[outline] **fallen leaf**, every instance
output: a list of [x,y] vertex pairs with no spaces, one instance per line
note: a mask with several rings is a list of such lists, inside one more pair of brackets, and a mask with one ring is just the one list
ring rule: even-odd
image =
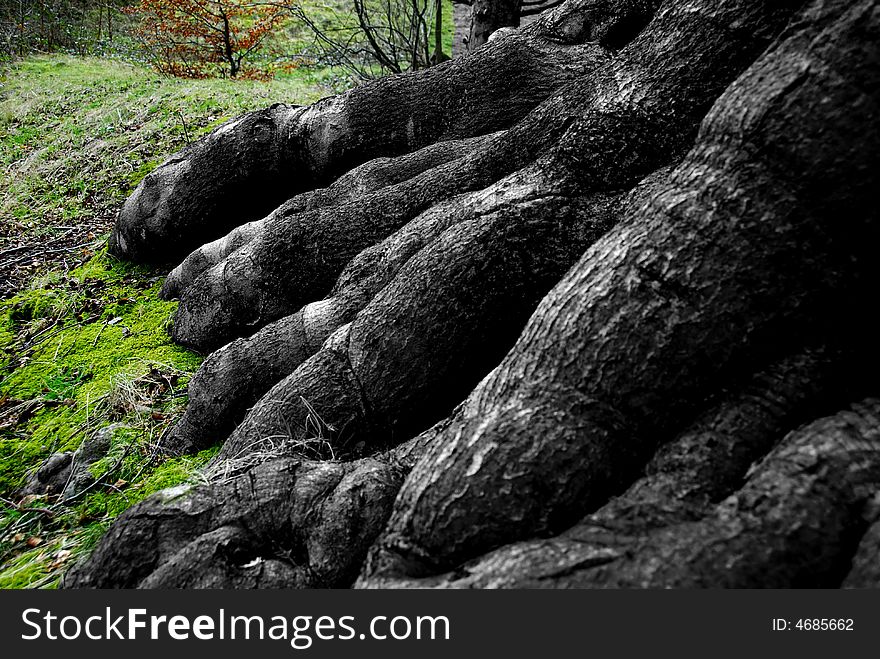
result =
[[36,536],[34,536],[27,539],[26,544],[30,547],[36,547],[43,543],[43,539]]
[[54,558],[57,560],[65,560],[72,554],[71,550],[60,550],[55,554]]
[[60,568],[69,559],[72,554],[71,550],[61,550],[54,555],[54,561],[50,564],[49,569],[52,570]]
[[29,507],[35,502],[39,501],[43,501],[47,498],[45,494],[41,495],[31,494],[22,498],[18,505],[20,508]]

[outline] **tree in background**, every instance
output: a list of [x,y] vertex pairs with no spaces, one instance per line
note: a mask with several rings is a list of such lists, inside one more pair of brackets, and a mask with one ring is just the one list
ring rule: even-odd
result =
[[282,3],[275,4],[242,0],[142,0],[129,11],[141,19],[135,33],[160,71],[169,75],[197,78],[210,76],[218,71],[233,78],[240,76],[254,77],[265,73],[248,61],[286,17],[286,8]]
[[468,38],[468,51],[471,52],[486,42],[491,34],[502,27],[519,27],[522,0],[471,0],[471,20]]
[[130,0],[1,0],[0,5],[0,59],[23,56],[34,51],[47,52],[62,50],[79,54],[101,51],[119,30],[119,19],[123,8],[131,4]]
[[378,75],[423,69],[449,58],[442,50],[442,0],[349,0],[339,5],[298,4],[290,7],[297,21],[309,27],[314,37],[314,44],[320,52],[324,63],[341,67],[360,78],[370,78]]

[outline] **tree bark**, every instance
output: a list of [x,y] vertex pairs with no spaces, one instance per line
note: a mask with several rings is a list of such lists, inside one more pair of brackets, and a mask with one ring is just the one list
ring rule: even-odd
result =
[[880,507],[880,497],[876,493],[873,498],[865,507],[862,515],[870,525],[862,538],[853,558],[851,570],[843,582],[843,586],[849,588],[880,588],[880,565],[878,565],[877,557],[880,553],[880,516],[878,516],[878,507]]
[[[872,244],[872,212],[866,203],[873,182],[870,163],[878,135],[860,136],[876,102],[877,86],[864,86],[877,54],[861,40],[878,28],[870,3],[851,6],[817,6],[723,95],[704,121],[697,144],[648,205],[631,208],[619,227],[592,247],[541,304],[511,352],[469,398],[447,437],[423,458],[406,481],[366,574],[421,576],[448,569],[495,546],[562,528],[627,485],[649,456],[650,444],[692,414],[704,393],[718,387],[731,373],[779,348],[771,333],[791,331],[810,305],[816,318],[824,298],[845,292],[853,261],[871,262],[858,245]],[[844,230],[832,220],[842,213],[853,218]],[[770,161],[752,155],[757,145],[774,156]],[[789,139],[791,124],[799,127],[799,140]],[[845,81],[837,71],[842,66],[851,73]]]
[[787,436],[780,445],[752,469],[743,487],[701,513],[699,508],[684,508],[673,499],[664,501],[674,508],[646,509],[618,505],[616,510],[600,509],[557,537],[504,547],[440,579],[386,585],[453,587],[594,587],[683,588],[706,587],[756,588],[839,587],[865,525],[860,513],[868,492],[876,491],[880,477],[879,400],[868,398],[847,411],[817,421]]
[[519,27],[522,0],[471,0],[471,21],[467,43],[468,52],[472,52],[487,42],[492,34],[501,27]]

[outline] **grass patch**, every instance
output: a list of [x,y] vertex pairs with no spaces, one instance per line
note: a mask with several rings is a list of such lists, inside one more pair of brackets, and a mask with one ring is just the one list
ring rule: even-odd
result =
[[110,214],[138,182],[161,161],[187,143],[234,116],[281,100],[304,104],[333,93],[331,72],[301,70],[269,83],[249,81],[167,79],[147,69],[119,61],[58,55],[28,58],[9,68],[0,82],[0,168],[4,170],[6,189],[0,195],[0,216],[13,218],[19,230],[51,232],[53,226],[69,224],[88,216]]
[[[165,329],[175,304],[157,299],[161,279],[149,270],[120,262],[101,251],[85,264],[63,275],[54,275],[35,282],[32,288],[0,302],[2,364],[0,368],[0,559],[0,588],[54,586],[68,563],[91,548],[115,516],[153,492],[189,479],[215,452],[166,460],[155,451],[159,438],[183,410],[186,381],[202,360],[199,356],[172,343]],[[72,501],[61,502],[55,493],[20,498],[15,495],[27,476],[51,455],[79,449],[85,438],[104,430],[110,437],[106,452],[89,467],[95,482]]]
[[[0,79],[0,163],[4,184],[0,190],[0,266],[17,277],[0,302],[0,588],[53,587],[67,566],[91,549],[116,516],[151,493],[189,480],[216,450],[169,460],[156,452],[157,441],[183,410],[187,380],[200,363],[201,357],[172,343],[166,331],[176,304],[158,299],[162,272],[116,261],[102,249],[104,237],[120,204],[146,174],[169,155],[229,118],[280,100],[302,105],[333,92],[334,77],[325,71],[300,70],[270,83],[220,80],[173,80],[123,62],[63,55],[28,58],[4,70]],[[104,452],[89,466],[88,484],[64,503],[55,491],[21,496],[20,486],[49,456],[79,451],[100,435]]]

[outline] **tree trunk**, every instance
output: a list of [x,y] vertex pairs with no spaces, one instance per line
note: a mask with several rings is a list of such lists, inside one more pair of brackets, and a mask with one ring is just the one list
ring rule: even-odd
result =
[[522,0],[472,0],[471,7],[471,23],[468,38],[468,51],[472,52],[487,42],[492,33],[503,27],[519,27],[520,19],[520,11]]
[[496,37],[472,55],[411,75],[389,77],[306,109],[278,105],[227,124],[165,164],[126,202],[110,242],[114,253],[137,259],[179,258],[202,242],[169,276],[162,293],[180,299],[173,336],[210,354],[190,385],[190,407],[163,447],[184,454],[226,440],[208,470],[209,485],[155,496],[122,515],[90,558],[67,576],[67,586],[385,586],[488,587],[801,586],[876,585],[877,493],[880,488],[880,393],[872,377],[879,360],[864,300],[876,287],[877,106],[880,99],[880,3],[873,1],[572,0],[548,11],[534,25]]

